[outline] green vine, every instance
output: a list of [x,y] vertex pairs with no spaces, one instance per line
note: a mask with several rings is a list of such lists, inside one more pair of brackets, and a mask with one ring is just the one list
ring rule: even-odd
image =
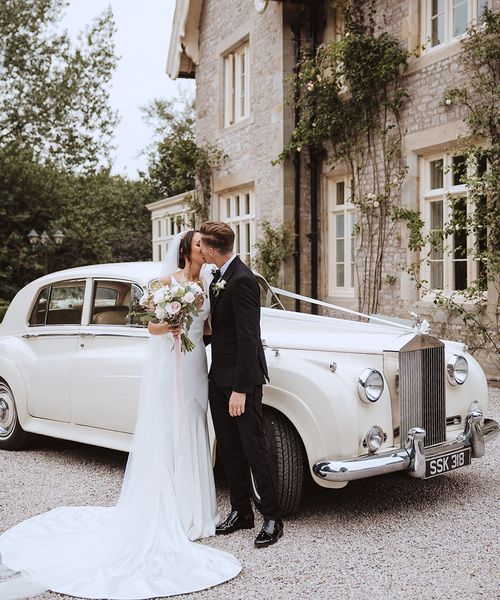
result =
[[256,242],[255,247],[257,251],[257,257],[253,260],[253,265],[258,272],[266,278],[270,285],[277,286],[280,278],[281,267],[284,261],[294,251],[294,240],[295,234],[292,233],[288,225],[284,224],[273,226],[267,221],[262,221],[262,237]]
[[361,6],[357,2],[339,3],[344,16],[345,32],[340,40],[322,44],[314,56],[304,55],[294,78],[294,84],[300,88],[298,103],[300,119],[288,143],[278,158],[279,162],[304,148],[316,153],[326,153],[328,162],[332,167],[341,164],[347,167],[351,178],[351,200],[358,210],[358,222],[355,231],[357,239],[355,266],[357,272],[359,310],[376,314],[379,306],[379,293],[384,282],[383,267],[386,244],[391,235],[398,217],[396,209],[407,170],[401,151],[402,137],[401,112],[407,97],[404,75],[409,53],[401,48],[398,40],[387,33],[376,30],[374,19],[376,3],[372,0]]
[[[465,110],[465,120],[470,133],[459,139],[453,153],[465,157],[460,181],[467,188],[467,201],[472,210],[460,210],[460,204],[465,199],[448,197],[451,208],[451,216],[443,226],[426,236],[422,236],[423,224],[417,215],[408,213],[400,218],[407,218],[410,231],[410,249],[428,248],[420,263],[412,265],[408,269],[418,288],[424,292],[433,294],[435,304],[447,310],[450,316],[459,316],[463,322],[471,350],[477,349],[492,350],[500,360],[499,316],[500,312],[500,14],[486,11],[479,25],[469,28],[466,36],[462,42],[462,51],[460,59],[468,76],[466,87],[448,89],[443,97],[442,106],[446,110],[457,104]],[[428,282],[420,278],[420,266],[423,261],[429,261],[432,252],[437,249],[444,252],[452,253],[446,243],[459,231],[462,239],[475,239],[476,243],[472,247],[456,248],[466,256],[471,256],[480,267],[478,277],[464,290],[452,293],[432,289]]]

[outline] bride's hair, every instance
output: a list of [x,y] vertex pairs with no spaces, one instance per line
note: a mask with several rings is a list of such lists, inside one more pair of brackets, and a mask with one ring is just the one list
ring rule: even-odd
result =
[[186,264],[186,259],[191,259],[191,251],[192,241],[196,230],[188,230],[185,234],[181,240],[179,247],[178,264],[178,268],[183,269]]

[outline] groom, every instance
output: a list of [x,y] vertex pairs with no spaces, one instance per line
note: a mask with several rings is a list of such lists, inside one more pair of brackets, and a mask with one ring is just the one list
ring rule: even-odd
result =
[[202,236],[201,248],[207,263],[214,263],[218,268],[210,287],[212,342],[212,361],[209,377],[209,399],[217,441],[217,449],[229,484],[232,510],[226,520],[215,529],[218,535],[230,534],[240,529],[250,529],[254,527],[254,517],[251,505],[252,488],[250,473],[251,468],[261,500],[260,509],[264,517],[264,524],[255,541],[255,547],[264,547],[275,543],[283,534],[283,524],[274,481],[270,467],[270,457],[263,426],[262,399],[262,387],[268,378],[267,367],[260,335],[260,297],[259,286],[253,273],[233,252],[234,234],[230,226],[223,222],[208,222],[202,224],[200,231]]

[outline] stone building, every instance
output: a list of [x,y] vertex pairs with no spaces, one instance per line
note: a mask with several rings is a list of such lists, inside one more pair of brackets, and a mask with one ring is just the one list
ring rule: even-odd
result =
[[[229,159],[214,177],[211,217],[230,222],[237,234],[237,250],[246,260],[252,256],[262,220],[277,224],[286,221],[297,234],[295,255],[287,259],[284,269],[284,286],[292,291],[354,309],[358,308],[358,279],[353,268],[355,244],[353,230],[357,215],[349,201],[350,174],[340,167],[331,169],[325,160],[317,164],[304,153],[277,165],[272,164],[292,135],[295,120],[294,107],[290,99],[289,80],[305,40],[315,44],[334,39],[342,29],[339,14],[328,0],[307,1],[223,0],[177,0],[166,70],[171,77],[196,78],[197,137],[200,142],[209,141],[225,152]],[[485,7],[500,11],[500,0],[377,0],[375,17],[380,27],[399,38],[403,46],[411,51],[424,43],[425,47],[418,57],[411,57],[407,77],[409,96],[403,115],[405,132],[403,146],[408,172],[401,191],[401,205],[421,212],[427,231],[443,222],[450,211],[449,197],[466,191],[447,168],[459,160],[453,147],[466,128],[458,108],[443,106],[442,99],[446,88],[458,85],[467,78],[457,59],[461,51],[460,38]],[[419,257],[408,250],[408,229],[403,225],[396,227],[386,250],[383,269],[384,276],[379,313],[407,318],[409,309],[416,310],[431,322],[433,332],[453,338],[462,320],[452,320],[433,304],[431,295],[423,298],[403,268]],[[462,289],[478,276],[478,264],[471,259],[444,253],[429,264],[422,264],[422,276],[435,287],[447,291]],[[158,210],[152,219],[160,219]]]

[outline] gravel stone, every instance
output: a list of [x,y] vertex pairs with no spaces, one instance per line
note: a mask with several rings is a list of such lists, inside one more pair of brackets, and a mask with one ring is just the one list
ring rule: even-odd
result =
[[[300,512],[285,522],[285,534],[278,544],[265,549],[253,549],[253,539],[259,530],[237,532],[231,536],[210,538],[202,542],[233,553],[243,564],[243,572],[230,582],[198,593],[182,596],[186,600],[271,600],[291,599],[346,600],[418,598],[422,600],[445,600],[460,597],[490,600],[500,597],[499,575],[500,553],[499,471],[500,443],[499,439],[487,445],[486,457],[473,461],[472,466],[429,480],[415,480],[401,473],[350,483],[344,490],[329,490],[309,485]],[[0,532],[24,519],[61,505],[113,505],[119,495],[127,454],[100,448],[39,437],[31,449],[15,452],[0,451]],[[490,405],[486,415],[500,421],[500,388],[490,388]],[[217,494],[221,513],[224,517],[230,507],[227,488],[218,482]],[[53,600],[67,597],[47,592],[38,599]]]

